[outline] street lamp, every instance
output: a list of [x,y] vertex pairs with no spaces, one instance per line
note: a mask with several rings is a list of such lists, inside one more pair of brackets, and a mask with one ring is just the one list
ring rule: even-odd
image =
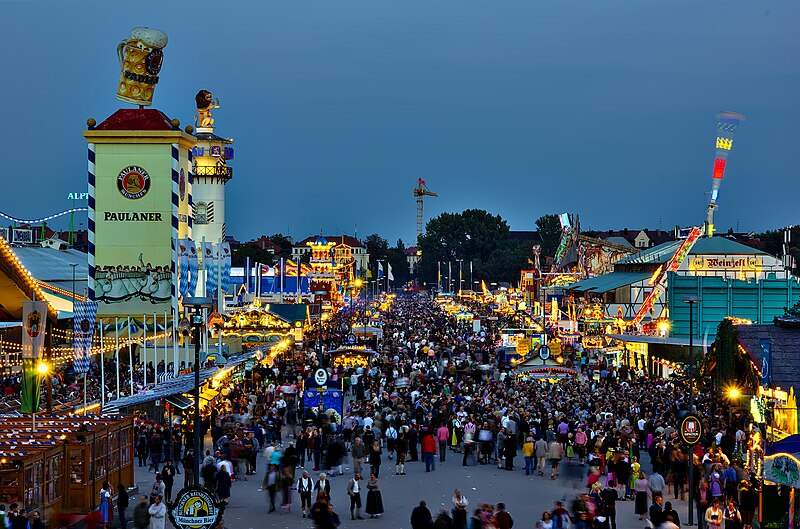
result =
[[213,306],[213,299],[210,297],[188,297],[183,300],[183,307],[191,311],[190,323],[193,330],[193,335],[195,342],[194,375],[195,375],[194,400],[194,469],[195,483],[200,483],[201,440],[200,435],[200,362],[200,334],[205,325],[204,310],[210,310]]
[[[694,413],[694,392],[693,388],[694,378],[694,355],[693,351],[694,321],[693,322],[694,305],[701,302],[700,298],[696,296],[687,296],[682,298],[682,302],[689,304],[690,311],[689,354],[689,413]],[[689,448],[688,467],[688,487],[689,491],[688,500],[688,525],[694,526],[694,510],[693,505],[694,489],[693,487],[694,469],[693,448],[690,444]],[[698,512],[698,517],[702,515]]]

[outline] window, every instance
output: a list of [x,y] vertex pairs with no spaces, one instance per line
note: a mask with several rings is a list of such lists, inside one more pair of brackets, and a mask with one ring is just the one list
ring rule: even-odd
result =
[[95,459],[93,479],[98,480],[104,479],[108,472],[107,469],[108,458],[107,446],[106,446],[108,437],[104,436],[100,436],[94,440],[94,453]]
[[16,469],[11,469],[7,470],[3,470],[0,476],[0,501],[7,505],[15,502],[19,502],[19,489],[18,474]]
[[109,444],[108,451],[108,471],[113,472],[119,468],[120,437],[120,431],[115,431],[117,432],[110,433],[108,437]]
[[132,432],[130,428],[125,428],[120,433],[120,468],[124,467],[132,462],[132,452],[133,440],[131,436]]
[[46,474],[45,478],[46,482],[46,503],[49,504],[54,502],[62,497],[62,473],[63,455],[59,454],[48,459],[46,469]]
[[42,505],[44,485],[43,474],[44,461],[38,460],[28,466],[25,470],[24,506],[26,510],[36,509],[40,509]]
[[70,467],[70,484],[82,484],[86,482],[86,475],[84,465],[84,451],[80,449],[69,449]]

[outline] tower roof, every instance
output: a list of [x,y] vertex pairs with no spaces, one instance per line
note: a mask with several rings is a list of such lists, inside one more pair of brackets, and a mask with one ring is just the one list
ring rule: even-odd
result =
[[119,109],[96,127],[97,130],[162,130],[169,131],[173,130],[171,119],[158,109]]

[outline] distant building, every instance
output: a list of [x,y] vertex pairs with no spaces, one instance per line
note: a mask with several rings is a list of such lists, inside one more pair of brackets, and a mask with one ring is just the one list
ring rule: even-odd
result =
[[621,240],[625,241],[631,246],[638,249],[645,249],[657,246],[666,242],[674,241],[676,238],[674,233],[661,230],[640,229],[640,230],[624,228],[623,230],[611,230],[599,232],[597,238],[618,244],[623,244]]
[[245,245],[251,246],[255,246],[261,249],[266,251],[271,254],[276,255],[281,253],[282,248],[276,244],[267,237],[263,236],[258,239],[249,242]]
[[[351,248],[354,265],[357,275],[359,270],[365,275],[369,265],[369,256],[365,245],[356,238],[348,235],[325,235],[324,239],[336,245],[346,245]],[[292,249],[292,259],[296,262],[311,254],[311,247],[308,245],[316,240],[321,236],[317,235],[308,237],[293,244]]]
[[413,246],[405,249],[405,254],[409,269],[410,276],[414,276],[417,272],[418,266],[421,259],[422,253],[421,249],[417,247]]

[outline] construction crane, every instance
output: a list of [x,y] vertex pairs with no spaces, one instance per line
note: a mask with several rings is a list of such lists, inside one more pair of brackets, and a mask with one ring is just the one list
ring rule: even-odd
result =
[[438,197],[438,194],[432,192],[428,189],[424,180],[418,177],[418,184],[413,190],[413,194],[416,199],[416,238],[418,243],[423,231],[423,199],[425,196]]

